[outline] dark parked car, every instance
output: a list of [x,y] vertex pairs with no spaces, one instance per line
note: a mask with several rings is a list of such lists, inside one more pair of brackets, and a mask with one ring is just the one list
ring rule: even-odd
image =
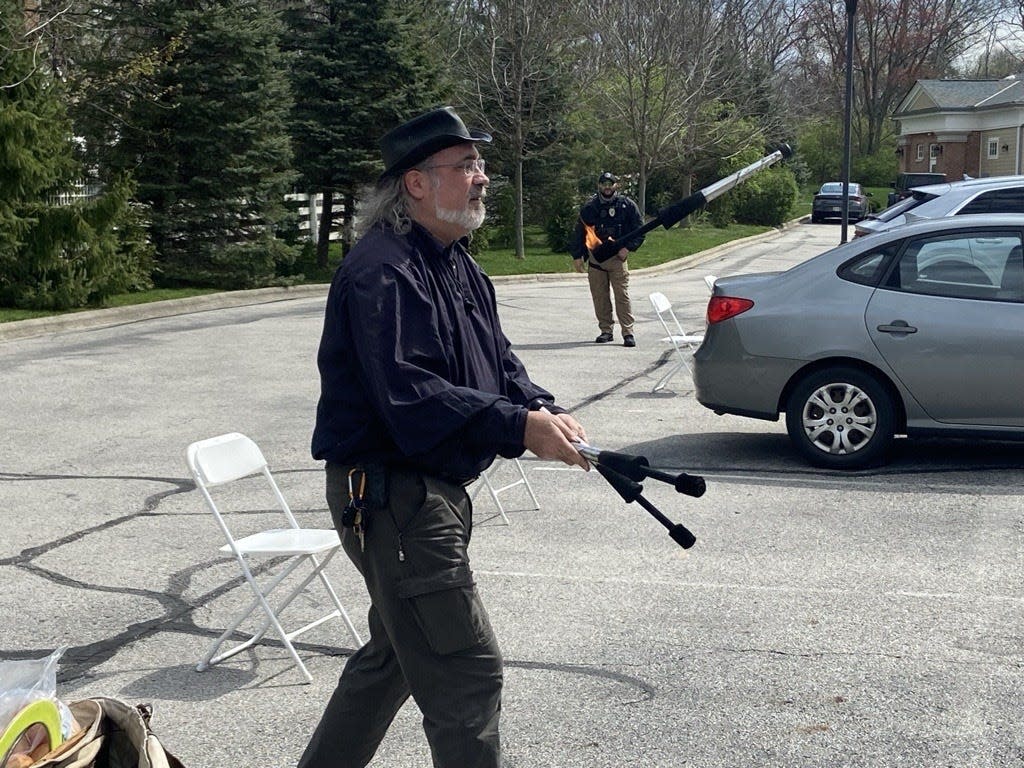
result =
[[[830,218],[842,219],[843,188],[843,182],[826,182],[813,198],[811,220],[814,223]],[[860,184],[849,183],[849,194],[848,217],[849,221],[858,221],[866,216],[870,211],[869,195],[862,188]]]
[[717,278],[707,310],[708,325],[704,340],[694,356],[693,378],[698,401],[713,411],[776,421],[782,412],[794,447],[812,464],[837,469],[859,468],[884,462],[895,434],[1024,439],[1024,256],[1024,215],[977,215],[929,220],[899,227],[845,244],[783,272]]
[[898,173],[896,180],[889,185],[894,189],[888,194],[887,207],[909,196],[913,188],[928,185],[944,183],[947,179],[944,173],[920,172],[916,173]]

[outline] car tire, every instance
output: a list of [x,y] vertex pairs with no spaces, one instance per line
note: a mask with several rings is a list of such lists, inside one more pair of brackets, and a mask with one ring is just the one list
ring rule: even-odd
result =
[[821,221],[820,217],[815,214],[812,213],[811,218],[811,222],[812,224],[816,224],[820,222]]
[[855,368],[838,366],[810,373],[795,386],[788,400],[786,408],[786,425],[791,440],[798,451],[812,465],[832,469],[860,469],[884,463],[891,447],[895,429],[895,408],[889,391],[875,376]]

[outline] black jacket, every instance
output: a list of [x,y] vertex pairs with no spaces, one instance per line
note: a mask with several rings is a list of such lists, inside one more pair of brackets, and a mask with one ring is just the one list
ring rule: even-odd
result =
[[398,235],[386,228],[373,228],[348,254],[335,274],[328,296],[318,360],[322,386],[312,443],[313,458],[341,464],[373,462],[409,468],[457,481],[471,479],[492,463],[497,454],[510,458],[522,455],[526,412],[544,406],[554,413],[562,412],[548,392],[531,381],[500,327],[492,283],[467,254],[463,241],[445,248],[428,232],[416,224],[408,235]]
[[[590,227],[603,243],[611,240],[620,241],[622,236],[641,227],[643,223],[638,206],[630,199],[621,195],[616,195],[607,201],[597,193],[582,207],[573,235],[570,250],[574,259],[589,259],[591,253],[586,244],[586,228]],[[631,251],[637,250],[645,240],[642,235],[619,244]]]

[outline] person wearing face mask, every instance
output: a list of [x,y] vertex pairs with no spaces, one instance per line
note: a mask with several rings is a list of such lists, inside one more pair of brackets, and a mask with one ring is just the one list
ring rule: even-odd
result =
[[380,141],[385,169],[361,211],[363,234],[336,271],[328,296],[318,358],[322,386],[312,441],[313,458],[326,461],[326,499],[345,551],[364,578],[370,598],[369,641],[352,655],[298,765],[302,768],[361,768],[370,762],[398,710],[411,694],[422,713],[424,728],[436,768],[498,768],[502,657],[474,583],[467,552],[472,524],[472,508],[465,488],[499,456],[514,458],[529,450],[541,458],[590,468],[571,442],[587,438],[582,426],[529,377],[500,327],[493,284],[467,254],[468,238],[484,221],[488,178],[477,146],[491,142],[489,134],[469,130],[450,106],[426,112],[388,132]]
[[[619,193],[618,177],[607,171],[600,174],[596,194],[583,205],[572,237],[570,250],[576,272],[583,272],[585,263],[592,300],[600,332],[595,343],[607,343],[613,341],[613,324],[617,317],[625,347],[635,347],[634,323],[629,292],[629,272],[627,262],[629,254],[639,248],[645,240],[642,234],[620,243],[618,251],[604,261],[598,262],[594,257],[593,250],[602,243],[612,241],[619,242],[621,237],[640,228],[644,224],[636,202]],[[613,319],[613,296],[615,315]]]

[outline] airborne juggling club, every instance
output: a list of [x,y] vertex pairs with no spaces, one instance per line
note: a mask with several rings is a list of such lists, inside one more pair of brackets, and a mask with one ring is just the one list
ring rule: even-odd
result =
[[[620,236],[619,241],[626,242],[661,226],[668,229],[689,215],[744,181],[753,174],[781,160],[791,157],[794,150],[787,144],[782,144],[777,150],[755,162],[660,210],[657,216],[639,228]],[[600,264],[615,255],[620,249],[615,240],[609,240],[591,249],[592,258]]]

